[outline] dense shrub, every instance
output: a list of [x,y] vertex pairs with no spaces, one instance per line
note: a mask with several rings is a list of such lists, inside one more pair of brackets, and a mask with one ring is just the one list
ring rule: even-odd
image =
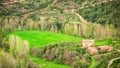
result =
[[120,59],[117,60],[116,59],[110,67],[111,68],[120,68]]
[[5,52],[2,50],[0,50],[0,68],[17,68],[17,62],[10,54]]
[[108,45],[112,44],[112,39],[110,37],[107,41]]
[[[23,15],[30,12],[34,12],[34,11],[48,7],[48,5],[52,4],[53,0],[39,0],[41,1],[35,0],[30,0],[28,1],[22,2],[18,2],[11,4],[11,7],[5,7],[2,5],[0,5],[3,9],[0,10],[0,15],[1,17],[8,16],[18,16]],[[23,11],[23,7],[26,11],[25,12],[21,12],[22,9]]]
[[[113,52],[106,54],[101,55],[103,54],[99,55],[98,56],[97,54],[96,59],[97,68],[103,68],[107,68],[109,61],[115,58],[119,57],[120,53],[117,51],[113,51]],[[102,66],[103,67],[101,67],[101,66]]]
[[82,50],[79,46],[69,46],[69,44],[65,43],[59,43],[57,44],[51,44],[42,48],[34,48],[30,51],[33,51],[31,53],[34,55],[40,57],[38,56],[42,56],[45,60],[54,61],[54,62],[63,64],[70,65],[74,67],[82,67],[87,68],[89,64],[89,56],[86,56],[86,52],[83,48]]
[[9,49],[11,56],[16,60],[17,66],[16,64],[17,68],[36,68],[36,65],[33,64],[29,58],[29,55],[28,57],[30,49],[28,41],[24,40],[23,41],[20,37],[12,35],[9,37],[9,48],[11,49]]
[[117,50],[109,52],[110,53],[101,53],[94,55],[87,54],[85,50],[80,48],[80,46],[73,46],[69,45],[72,43],[59,43],[57,44],[50,44],[46,46],[41,48],[42,47],[36,48],[34,48],[30,51],[32,51],[31,54],[36,56],[39,57],[43,57],[44,60],[47,60],[52,61],[58,63],[69,65],[74,67],[75,68],[86,68],[90,67],[88,68],[94,68],[92,67],[96,68],[98,67],[99,68],[106,68],[108,66],[108,62],[112,59],[118,57],[119,57],[120,54]]
[[86,19],[89,21],[94,22],[96,22],[104,25],[105,24],[112,24],[116,27],[120,27],[118,25],[120,24],[117,22],[120,22],[116,20],[119,19],[119,16],[116,16],[120,14],[118,11],[120,10],[119,5],[120,7],[119,1],[116,0],[108,3],[103,3],[99,5],[85,8],[83,9],[81,9],[77,12],[79,13]]
[[[117,31],[116,27],[115,29],[113,25],[109,25],[107,24],[103,26],[100,24],[86,23],[82,22],[76,23],[70,23],[71,20],[65,21],[56,20],[53,16],[52,17],[43,19],[37,18],[32,17],[35,19],[30,18],[26,19],[21,19],[20,17],[10,18],[1,18],[2,20],[1,26],[2,30],[6,30],[7,32],[19,30],[42,30],[54,32],[59,32],[71,35],[78,36],[86,38],[94,38],[100,40],[109,38],[114,39],[118,38],[118,35],[119,31]],[[34,16],[39,17],[39,14],[38,16],[36,15]],[[72,21],[74,21],[73,19]]]

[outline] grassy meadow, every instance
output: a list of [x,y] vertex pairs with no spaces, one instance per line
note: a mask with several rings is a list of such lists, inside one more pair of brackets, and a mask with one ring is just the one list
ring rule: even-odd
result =
[[52,43],[56,43],[60,42],[64,41],[62,42],[67,41],[81,41],[83,38],[71,36],[59,33],[56,33],[44,31],[19,31],[11,33],[12,34],[20,36],[22,39],[25,39],[29,41],[31,49],[33,47],[39,46],[42,47],[46,45]]
[[[38,46],[43,47],[48,44],[61,42],[64,41],[62,42],[67,41],[65,42],[70,41],[81,41],[83,38],[71,36],[59,33],[56,33],[44,31],[16,31],[18,32],[14,32],[10,34],[11,36],[11,34],[20,36],[21,38],[29,41],[30,45],[31,48],[38,47]],[[34,62],[40,65],[40,67],[45,68],[71,68],[71,66],[64,65],[55,63],[53,62],[48,61],[44,61],[42,58],[38,58],[36,57],[30,56],[30,59]]]
[[[80,42],[79,44],[80,44],[82,43],[81,42],[84,38],[73,36],[68,35],[60,33],[51,32],[45,31],[15,31],[17,32],[12,32],[11,34],[20,36],[21,38],[29,41],[30,45],[31,48],[39,46],[42,47],[48,44],[56,43],[63,42],[77,42],[75,41]],[[97,41],[96,40],[95,45],[107,45],[109,43],[108,40],[102,40],[101,41]]]
[[30,58],[34,63],[39,64],[40,67],[43,68],[73,68],[70,66],[61,64],[53,63],[55,62],[46,61],[42,58],[41,57],[37,58],[39,57],[30,56]]
[[[63,42],[75,42],[76,41],[80,43],[77,43],[81,45],[81,41],[86,38],[84,38],[74,36],[67,35],[65,34],[52,32],[44,31],[15,31],[17,32],[13,32],[8,35],[17,35],[21,37],[22,39],[27,40],[28,40],[29,43],[31,48],[38,47],[43,47],[49,44]],[[29,58],[35,63],[39,65],[41,66],[39,67],[46,68],[71,68],[71,66],[64,65],[55,63],[50,61],[46,61],[40,57],[35,57],[30,55]],[[96,40],[95,43],[95,45],[99,45],[97,46],[102,45],[106,45],[113,40],[109,41],[110,40],[101,40],[103,41]]]

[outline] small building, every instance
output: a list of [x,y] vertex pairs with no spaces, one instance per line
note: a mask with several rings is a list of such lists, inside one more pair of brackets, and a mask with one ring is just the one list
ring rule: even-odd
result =
[[84,48],[93,47],[94,45],[94,40],[83,40],[82,43],[82,48]]
[[98,54],[98,51],[103,52],[108,52],[113,50],[113,47],[107,45],[105,46],[95,46],[94,44],[94,40],[83,40],[82,43],[82,47],[80,47],[86,49],[89,54]]
[[99,48],[101,52],[104,51],[108,52],[113,50],[113,47],[107,45],[105,46],[98,46],[98,50]]
[[88,47],[87,50],[88,53],[91,54],[98,54],[98,51],[96,47]]

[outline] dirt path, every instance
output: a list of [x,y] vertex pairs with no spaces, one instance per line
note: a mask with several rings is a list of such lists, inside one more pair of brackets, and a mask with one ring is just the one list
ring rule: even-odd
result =
[[107,3],[112,1],[114,0],[106,0],[92,4],[88,6],[82,6],[77,9],[82,9],[86,8],[90,6],[94,6],[92,7],[99,5],[103,3]]
[[120,57],[116,57],[118,58],[115,58],[109,61],[108,67],[106,68],[110,68],[110,67],[113,63],[114,61],[120,59]]
[[[76,15],[77,15],[82,22],[87,23],[88,21],[84,19],[81,15],[76,12],[72,12]],[[99,3],[91,4],[90,6],[94,6],[99,5],[103,3],[107,3],[113,0],[104,0],[106,1],[97,2]],[[77,12],[77,10],[89,7],[89,6],[82,6],[76,10]],[[71,10],[76,11],[74,9]],[[91,23],[90,21],[89,23]]]
[[[113,63],[114,61],[120,59],[120,57],[116,57],[118,58],[115,58],[109,61],[108,66],[107,68],[111,68],[110,67]],[[116,48],[113,48],[117,51],[120,52],[120,50]]]
[[81,21],[87,23],[88,21],[84,19],[81,15],[75,12],[74,14],[78,16]]
[[[27,18],[29,15],[30,14],[35,14],[39,13],[41,9],[31,12],[28,13],[23,15],[23,18]],[[42,11],[45,11],[52,6],[58,1],[56,0],[54,0],[52,4],[47,6],[46,8],[42,9]]]

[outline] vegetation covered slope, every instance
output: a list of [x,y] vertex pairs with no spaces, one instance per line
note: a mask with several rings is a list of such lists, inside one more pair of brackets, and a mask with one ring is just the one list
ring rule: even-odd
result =
[[32,61],[40,66],[40,68],[73,68],[71,66],[60,64],[54,63],[56,62],[45,61],[43,58],[30,56],[30,58]]
[[[3,36],[4,32],[10,33],[8,32],[13,31],[19,31],[17,32],[13,32],[12,34],[18,35],[24,39],[27,39],[30,43],[31,48],[39,46],[42,46],[44,49],[44,46],[51,43],[55,43],[63,41],[78,41],[80,45],[80,41],[82,40],[82,38],[70,36],[62,34],[47,32],[46,31],[58,32],[65,33],[70,35],[74,35],[86,38],[102,39],[111,38],[116,39],[116,37],[120,36],[120,35],[117,35],[119,31],[115,31],[116,27],[120,27],[119,22],[119,12],[116,11],[119,9],[119,1],[115,0],[116,1],[108,0],[62,0],[26,0],[23,2],[9,3],[5,5],[0,3],[0,35],[2,34]],[[115,54],[110,53],[109,57],[107,54],[102,56],[100,55],[96,58],[99,58],[95,60],[92,61],[101,60],[96,62],[99,65],[95,68],[102,66],[100,67],[106,68],[106,66],[110,59],[120,56],[118,52],[115,52]],[[41,68],[43,65],[43,68],[47,67],[48,68],[51,63],[50,68],[62,68],[67,67],[69,68],[69,66],[64,66],[57,64],[53,64],[53,66],[51,66],[52,64],[51,62],[47,62],[40,58],[32,58],[33,61],[41,63]],[[83,18],[87,20],[92,22],[97,22],[97,24],[95,23],[95,24],[87,22],[80,22],[82,21],[77,19],[80,19],[75,15],[76,11],[81,15],[78,16],[83,16]],[[98,45],[102,45],[111,44],[113,43],[112,39],[110,39],[106,41],[99,41],[94,44]],[[51,49],[48,45],[48,48],[46,52],[45,53],[43,52],[49,59],[49,52],[52,53],[55,53],[55,56],[57,51],[56,52],[54,52],[55,48]],[[80,61],[76,64],[77,62],[73,63],[77,65],[80,63],[82,64],[79,66],[83,66],[82,65],[86,67],[84,64],[86,64],[86,60],[85,62],[81,63],[83,61]],[[68,60],[71,60],[71,56],[72,55],[75,53],[71,52],[70,53],[71,55],[69,57],[68,53],[67,51],[66,54],[66,60],[68,56],[69,58]],[[4,36],[2,37],[1,35],[0,40],[1,45],[3,45],[4,40]],[[84,58],[82,60],[84,61],[85,59],[82,55],[81,57],[77,58],[79,57],[73,56],[77,59],[78,58],[78,60],[82,57]],[[95,62],[91,62],[92,64],[93,65],[89,67],[95,67],[94,65]],[[45,30],[43,31],[31,31],[32,30]],[[65,64],[70,64],[70,62],[69,61]],[[87,15],[87,19],[85,16],[83,15]],[[76,54],[79,56],[79,55],[77,52]],[[104,26],[102,25],[100,24],[104,24]],[[72,49],[71,46],[70,47],[70,49]],[[69,49],[69,48],[65,47],[65,48]],[[60,52],[61,54],[61,50],[60,48]],[[88,56],[86,55],[86,57],[90,57]],[[116,48],[119,47],[118,45]],[[30,31],[26,31],[29,30],[31,30]],[[54,54],[52,55],[53,57],[54,55]],[[114,18],[116,19],[111,19]],[[99,59],[101,59],[102,57],[102,60]],[[38,61],[35,60],[37,59]]]
[[[72,46],[68,43],[64,43],[64,42],[62,43],[54,44],[50,44],[47,46],[40,48],[42,47],[38,48],[33,48],[33,50],[31,52],[32,55],[40,57],[43,57],[44,60],[47,60],[52,61],[58,63],[66,64],[72,66],[74,67],[72,68],[89,68],[87,67],[92,68],[107,68],[108,64],[109,61],[114,58],[119,57],[120,53],[119,51],[115,50],[114,50],[110,52],[105,51],[101,52],[98,50],[99,54],[96,54],[92,55],[86,52],[86,50],[81,48],[80,47],[79,45],[73,46]],[[118,68],[120,67],[115,67]]]
[[78,13],[82,15],[83,17],[89,21],[94,22],[96,22],[102,24],[112,24],[116,27],[119,27],[120,26],[119,22],[120,24],[119,19],[120,21],[120,15],[119,17],[120,13],[119,10],[120,12],[120,6],[119,8],[120,4],[120,1],[115,0],[107,3],[102,3],[98,5],[90,6],[87,7],[82,9],[78,10]]
[[[46,0],[39,0],[41,1],[35,0],[36,1],[31,0],[27,0],[23,2],[19,2],[2,6],[1,7],[5,9],[0,10],[1,19],[3,24],[1,24],[2,28],[4,28],[3,26],[5,25],[5,27],[9,24],[18,28],[12,28],[14,29],[19,30],[29,30],[29,26],[30,26],[30,30],[45,30],[64,33],[71,35],[75,35],[88,38],[103,39],[109,38],[113,38],[118,39],[116,38],[120,37],[119,28],[120,24],[119,23],[119,11],[118,13],[119,5],[119,1],[115,0],[116,1],[106,0],[108,1],[102,0],[103,1],[97,0],[89,0],[91,1],[85,0]],[[75,14],[76,12],[80,14],[85,20],[90,21],[92,22],[92,24],[90,23],[85,23]],[[96,23],[94,25],[93,22],[98,22]],[[15,24],[13,24],[13,20],[14,20]],[[6,19],[6,21],[2,21],[5,19]],[[9,32],[11,29],[8,29]],[[7,26],[10,28],[12,27]],[[26,26],[23,28],[21,27]],[[104,23],[104,27],[103,25]],[[31,21],[33,22],[30,22]]]
[[52,4],[54,0],[26,0],[23,2],[17,2],[13,3],[7,2],[7,4],[3,5],[5,4],[1,4],[0,7],[1,8],[3,9],[1,10],[0,11],[0,15],[1,17],[6,16],[22,16],[28,13],[38,10],[48,7],[48,5]]

